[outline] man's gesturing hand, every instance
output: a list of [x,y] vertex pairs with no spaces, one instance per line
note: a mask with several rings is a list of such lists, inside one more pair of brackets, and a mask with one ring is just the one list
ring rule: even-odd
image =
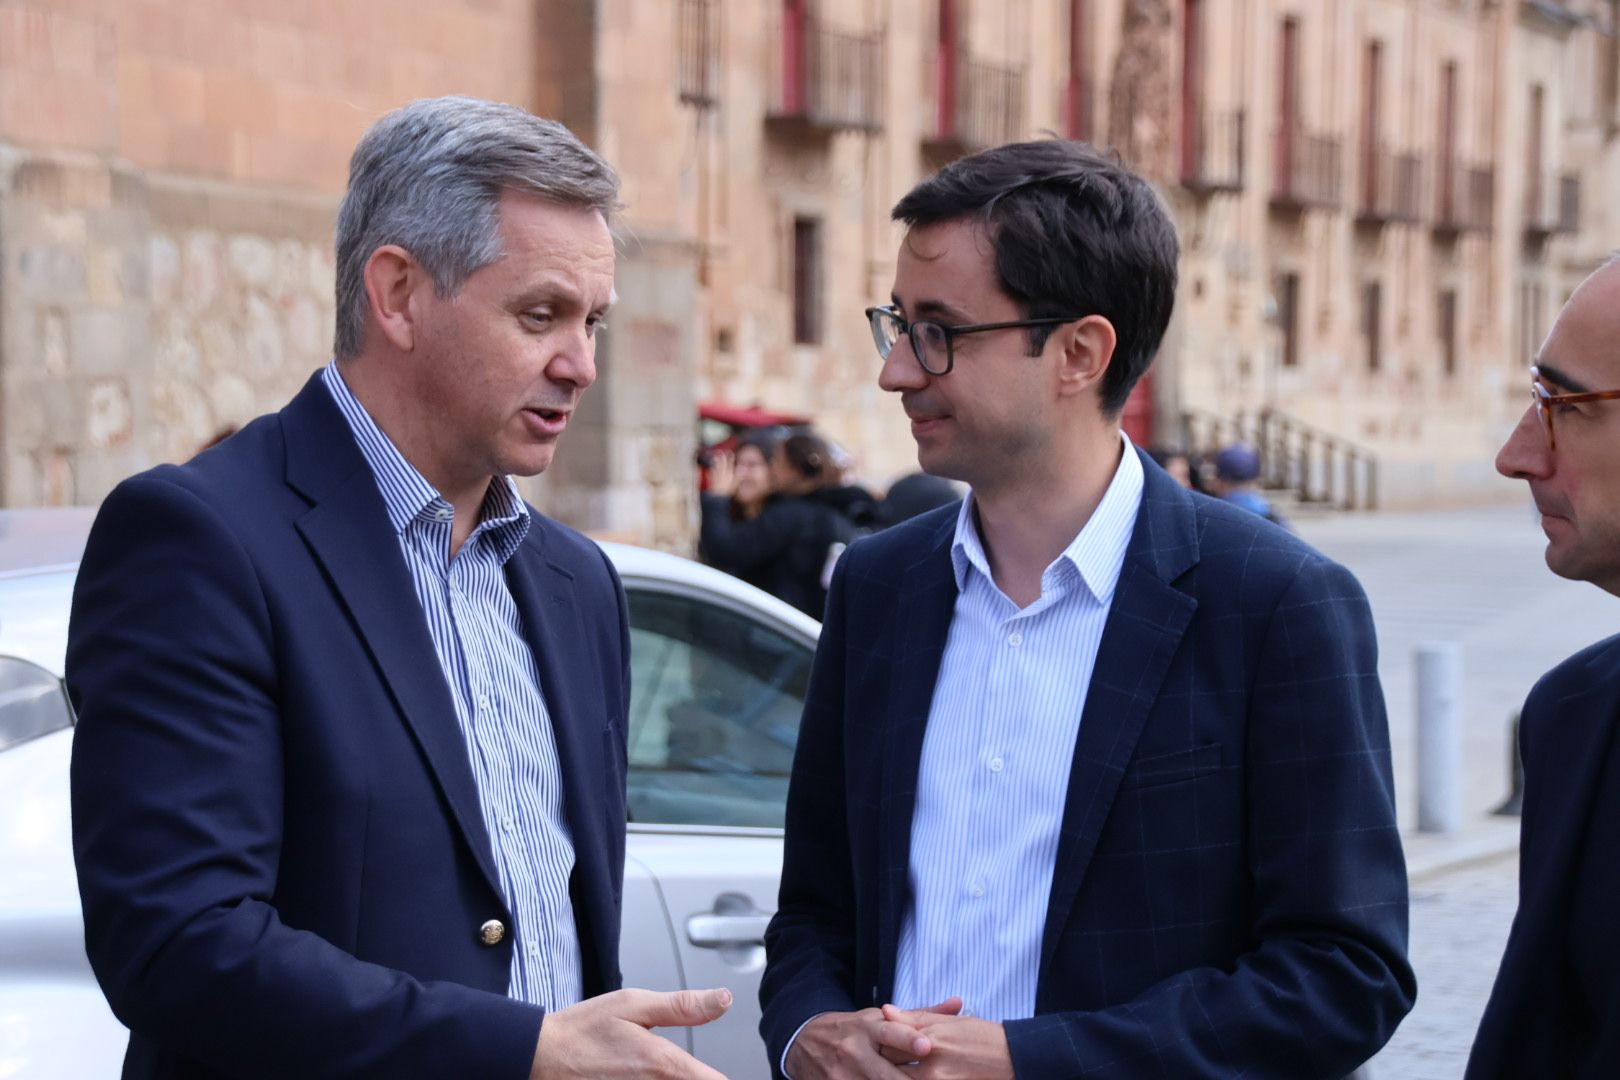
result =
[[638,989],[624,989],[596,997],[544,1016],[530,1076],[532,1080],[631,1080],[645,1076],[657,1080],[726,1080],[720,1073],[699,1062],[667,1040],[651,1035],[649,1027],[697,1026],[719,1018],[732,1004],[732,994],[726,989],[664,993]]
[[[853,1012],[827,1012],[808,1021],[792,1043],[785,1061],[787,1074],[795,1080],[910,1080],[911,1070],[897,1067],[922,1060],[933,1050],[930,1042],[913,1023],[888,1020],[880,1010],[874,1008]],[[955,998],[918,1014],[932,1015],[939,1010],[958,1011],[962,1002]]]
[[[883,1005],[881,1012],[886,1021],[915,1029],[930,1043],[930,1056],[907,1074],[913,1080],[1015,1080],[1004,1028],[1000,1023],[945,1013],[937,1010],[902,1010],[892,1005]],[[958,1011],[962,1002],[952,998]]]

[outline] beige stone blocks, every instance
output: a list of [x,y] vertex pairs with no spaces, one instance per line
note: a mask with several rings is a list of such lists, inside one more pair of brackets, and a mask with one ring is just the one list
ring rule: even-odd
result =
[[179,186],[78,160],[31,156],[9,161],[0,195],[0,253],[6,269],[0,299],[0,436],[0,501],[9,505],[92,503],[124,476],[160,461],[185,460],[218,431],[281,404],[330,353],[332,273],[329,236],[336,202],[302,203],[264,194]]
[[13,0],[0,4],[0,138],[86,150],[106,150],[112,146],[116,128],[115,62],[117,37],[112,22],[92,7],[85,10],[33,0]]

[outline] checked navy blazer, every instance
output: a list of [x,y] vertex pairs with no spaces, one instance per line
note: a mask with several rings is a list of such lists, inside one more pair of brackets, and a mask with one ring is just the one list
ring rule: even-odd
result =
[[[1181,489],[1144,455],[1144,496],[1102,639],[1076,742],[1041,948],[1035,1016],[1005,1024],[1018,1077],[1342,1078],[1382,1046],[1415,1000],[1416,986],[1407,958],[1407,888],[1394,810],[1389,743],[1370,608],[1351,573],[1259,516]],[[823,1011],[859,1009],[889,1001],[908,890],[909,843],[923,735],[957,593],[950,556],[956,507],[932,512],[851,546],[834,576],[790,785],[779,910],[768,929],[761,1029],[773,1068],[802,1022]]]

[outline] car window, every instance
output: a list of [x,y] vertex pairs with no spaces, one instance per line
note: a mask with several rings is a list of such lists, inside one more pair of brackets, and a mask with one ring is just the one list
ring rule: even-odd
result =
[[761,621],[709,600],[630,588],[632,688],[627,777],[629,818],[636,823],[782,827],[787,784],[813,655],[812,647]]
[[0,657],[0,752],[37,737],[70,727],[73,721],[72,711],[62,683],[47,670],[27,661],[11,657]]

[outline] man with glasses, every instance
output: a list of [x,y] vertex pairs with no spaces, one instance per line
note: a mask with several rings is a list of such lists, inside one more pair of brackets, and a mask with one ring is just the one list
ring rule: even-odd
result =
[[1052,140],[1000,147],[954,163],[903,198],[893,214],[905,227],[890,302],[867,311],[880,361],[879,386],[900,396],[925,471],[969,483],[969,497],[852,545],[835,572],[789,793],[780,906],[768,932],[762,1027],[773,1069],[791,1078],[1344,1076],[1382,1046],[1415,997],[1406,951],[1407,897],[1370,610],[1349,573],[1261,517],[1184,490],[1129,443],[1118,426],[1124,402],[1158,350],[1174,301],[1178,244],[1165,208],[1143,180],[1082,144]]
[[[1521,712],[1520,738],[1526,778],[1521,837],[1520,903],[1501,968],[1473,1048],[1466,1076],[1471,1080],[1535,1076],[1620,1077],[1620,923],[1615,916],[1620,876],[1620,637],[1612,637],[1581,651],[1545,675],[1532,690]],[[1561,311],[1532,368],[1532,403],[1495,459],[1499,473],[1527,482],[1548,542],[1544,558],[1554,573],[1620,595],[1620,388],[1620,296],[1620,261],[1617,255],[1584,282]]]

